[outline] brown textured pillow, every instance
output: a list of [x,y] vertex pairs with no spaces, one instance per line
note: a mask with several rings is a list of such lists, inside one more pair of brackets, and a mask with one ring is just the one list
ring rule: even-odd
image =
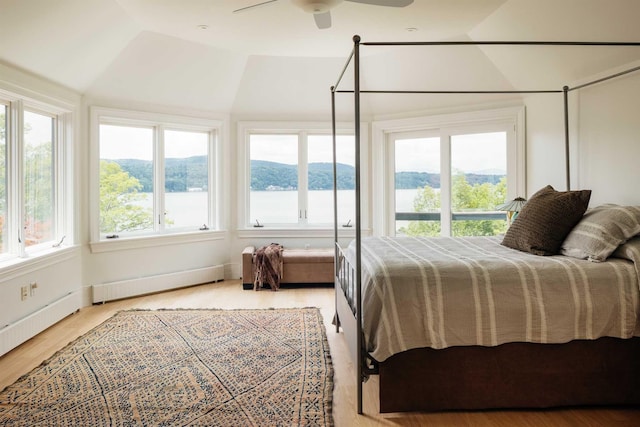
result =
[[561,192],[555,190],[552,186],[548,185],[535,193],[523,207],[516,219],[508,229],[501,244],[505,246],[539,255],[553,255],[558,253],[564,240],[575,225],[579,222],[587,208],[592,190],[569,191]]

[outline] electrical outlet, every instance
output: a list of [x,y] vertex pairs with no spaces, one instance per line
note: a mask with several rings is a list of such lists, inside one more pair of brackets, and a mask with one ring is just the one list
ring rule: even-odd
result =
[[27,299],[28,297],[28,286],[22,286],[21,289],[21,300],[23,301]]
[[36,288],[37,290],[38,286],[37,282],[33,281],[35,282],[31,282],[29,286],[30,296],[35,296]]

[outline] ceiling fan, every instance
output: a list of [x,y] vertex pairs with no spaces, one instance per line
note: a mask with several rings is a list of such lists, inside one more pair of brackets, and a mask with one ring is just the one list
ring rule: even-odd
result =
[[[342,0],[290,0],[297,6],[306,12],[313,14],[316,25],[320,29],[331,28],[331,17],[330,10],[342,2]],[[393,7],[405,7],[413,3],[413,0],[344,0],[351,2],[371,5]],[[243,12],[277,2],[278,0],[269,0],[234,10],[233,13]]]

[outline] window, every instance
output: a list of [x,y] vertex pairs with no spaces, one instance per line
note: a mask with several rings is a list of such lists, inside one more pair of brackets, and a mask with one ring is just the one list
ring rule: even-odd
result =
[[61,171],[65,170],[66,148],[70,143],[69,133],[65,129],[70,128],[71,116],[69,111],[6,93],[0,95],[0,258],[6,259],[14,257],[31,255],[50,248],[71,232],[64,226],[69,222],[65,215],[65,176]]
[[165,227],[172,229],[178,229],[195,225],[200,226],[213,223],[209,218],[209,144],[210,134],[206,132],[167,130],[165,136]]
[[506,232],[506,219],[503,213],[496,213],[495,207],[506,202],[507,171],[507,131],[496,132],[472,133],[451,135],[450,139],[451,159],[451,181],[450,185],[452,221],[450,233],[454,236],[485,235],[494,235]]
[[24,116],[23,160],[24,208],[24,232],[23,236],[26,246],[31,246],[53,240],[55,232],[54,227],[55,220],[54,187],[55,176],[53,159],[55,134],[55,119],[51,116],[25,111]]
[[[279,131],[243,128],[238,132],[246,137],[246,152],[248,193],[244,226],[259,228],[266,227],[293,228],[297,227],[326,228],[333,227],[334,220],[333,169],[333,139],[328,130],[321,131],[306,129]],[[337,152],[338,196],[338,222],[345,225],[352,225],[355,220],[355,177],[354,173],[355,161],[354,139],[352,135],[341,134],[336,137]]]
[[440,214],[441,210],[440,189],[440,139],[436,137],[424,137],[397,134],[393,146],[395,162],[394,179],[395,219],[395,230],[396,234],[437,236],[441,234]]
[[96,213],[98,226],[94,228],[94,241],[137,236],[204,231],[217,228],[216,203],[216,161],[217,139],[222,124],[216,121],[189,119],[179,117],[93,108],[93,115],[97,128],[99,175],[97,185],[99,192],[98,208]]
[[100,130],[100,232],[114,236],[123,232],[149,231],[154,229],[153,196],[153,128],[145,127],[122,126],[102,124]]
[[424,126],[423,130],[386,132],[388,165],[387,185],[391,209],[387,208],[388,216],[388,233],[394,235],[433,236],[443,235],[448,236],[495,235],[506,231],[506,220],[504,212],[496,211],[496,206],[523,193],[524,187],[524,163],[519,153],[524,153],[523,140],[516,132],[521,126],[521,115],[517,109],[506,112],[499,111],[496,118],[491,118],[491,112],[485,113],[482,120],[474,119],[474,115],[441,116],[431,121],[418,119],[407,127],[414,129]]
[[302,207],[299,207],[298,186],[298,135],[277,135],[251,134],[250,139],[250,218],[256,225],[273,224],[297,224],[299,219],[302,223]]
[[[334,206],[333,199],[327,200],[327,192],[323,189],[333,185],[333,144],[331,135],[308,135],[308,162],[309,166],[308,175],[308,207],[310,224],[334,224]],[[336,158],[338,218],[338,223],[345,226],[352,225],[355,221],[355,141],[352,135],[336,135]]]

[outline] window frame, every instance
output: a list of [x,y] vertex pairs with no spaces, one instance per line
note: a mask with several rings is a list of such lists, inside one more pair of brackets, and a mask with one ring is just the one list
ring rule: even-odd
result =
[[[92,252],[96,253],[136,248],[154,247],[160,245],[164,245],[223,239],[225,234],[222,226],[223,216],[220,208],[222,195],[221,180],[222,175],[221,158],[225,124],[224,120],[190,117],[177,115],[92,106],[90,110],[90,163],[91,167],[90,180],[90,245]],[[149,127],[153,129],[153,195],[154,229],[140,232],[119,233],[118,238],[108,240],[105,233],[100,232],[99,192],[100,128],[102,124],[121,126]],[[164,215],[160,215],[159,225],[155,218],[159,213],[164,211],[164,143],[164,134],[167,131],[208,132],[208,178],[207,201],[209,221],[206,229],[199,229],[191,226],[181,227],[164,227]]]
[[[333,222],[329,224],[310,224],[303,219],[294,224],[277,224],[267,227],[254,227],[251,222],[250,213],[250,137],[254,134],[282,134],[304,136],[305,140],[307,135],[332,135],[332,127],[331,122],[275,122],[253,121],[240,121],[237,125],[237,160],[238,171],[237,228],[239,237],[251,237],[255,236],[268,237],[328,237],[333,236]],[[298,164],[299,188],[308,180],[308,166],[307,157],[308,151],[305,143],[303,149],[298,151],[298,160],[304,160],[304,165]],[[341,135],[354,135],[354,124],[340,121],[336,126],[336,134]],[[302,208],[300,204],[308,203],[308,192],[298,195],[298,209]],[[367,144],[361,144],[361,159],[368,159],[368,154]],[[367,127],[364,123],[361,135],[362,141],[367,141]],[[364,177],[368,174],[366,162],[361,161],[361,170]],[[367,228],[369,223],[366,217],[362,217],[362,227]],[[363,199],[362,206],[368,206],[367,201]]]
[[[60,165],[56,158],[60,149],[59,142],[61,139],[60,130],[60,118],[56,114],[26,105],[22,110],[23,120],[24,122],[24,112],[28,112],[50,118],[52,119],[52,135],[54,139],[51,143],[52,145],[52,169],[51,173],[53,181],[52,184],[52,200],[53,208],[52,229],[53,238],[33,245],[24,247],[25,254],[40,251],[49,247],[56,242],[59,228],[58,221],[60,214],[58,207],[60,203],[61,192],[57,185],[58,181],[58,174],[60,170]],[[26,144],[24,138],[24,132],[21,138],[22,151],[21,154],[21,165],[22,186],[20,195],[21,199],[21,205],[23,209],[23,221],[26,221],[26,215],[24,210],[26,206],[24,187],[25,180],[24,161],[24,149]],[[26,233],[23,231],[21,240],[26,240]]]
[[502,127],[504,129],[513,129],[512,138],[507,131],[507,198],[512,199],[518,196],[524,196],[526,191],[525,126],[525,106],[513,107],[459,113],[443,114],[404,119],[373,122],[373,162],[374,190],[379,189],[382,196],[374,199],[374,235],[383,236],[395,236],[395,209],[393,140],[393,135],[422,135],[439,136],[441,141],[441,186],[446,189],[441,194],[441,234],[447,236],[451,234],[451,201],[450,197],[451,161],[450,151],[451,137],[455,135],[486,132]]
[[[19,266],[29,259],[36,259],[71,246],[75,243],[74,198],[70,195],[74,194],[73,155],[75,106],[68,102],[32,93],[25,94],[9,89],[0,88],[0,104],[6,107],[5,125],[6,165],[7,236],[5,242],[7,250],[0,254],[0,267]],[[24,179],[24,111],[52,118],[52,210],[51,239],[27,247],[24,236],[25,210]]]

